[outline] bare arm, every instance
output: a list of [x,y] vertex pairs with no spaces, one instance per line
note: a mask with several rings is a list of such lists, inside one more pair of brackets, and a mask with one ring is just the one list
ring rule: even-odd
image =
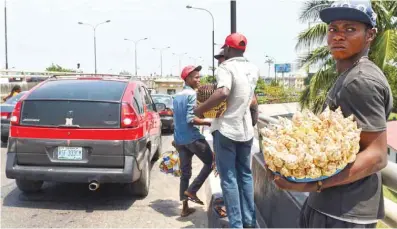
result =
[[210,126],[211,124],[211,122],[203,119],[197,118],[199,117],[194,117],[191,123],[195,125]]
[[256,95],[254,95],[251,102],[250,106],[250,110],[252,119],[253,126],[255,126],[258,120],[258,105]]

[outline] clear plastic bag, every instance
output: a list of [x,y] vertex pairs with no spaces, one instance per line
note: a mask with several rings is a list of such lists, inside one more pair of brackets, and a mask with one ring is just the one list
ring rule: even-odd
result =
[[168,151],[162,155],[162,159],[159,165],[160,171],[163,173],[167,174],[171,174],[176,177],[180,177],[181,176],[180,163],[179,153],[176,151]]

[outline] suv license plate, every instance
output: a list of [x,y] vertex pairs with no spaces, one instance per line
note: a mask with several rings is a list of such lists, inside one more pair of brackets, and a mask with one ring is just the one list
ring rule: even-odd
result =
[[82,147],[58,147],[57,155],[59,160],[82,160]]

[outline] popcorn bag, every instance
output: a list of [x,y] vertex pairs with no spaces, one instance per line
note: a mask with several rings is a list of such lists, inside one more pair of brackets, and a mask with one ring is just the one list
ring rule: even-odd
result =
[[[216,84],[204,84],[197,89],[197,105],[204,102],[213,94],[216,89]],[[209,111],[206,112],[202,115],[206,118],[218,118],[223,115],[223,113],[226,111],[227,105],[225,101],[220,104]]]
[[324,112],[317,116],[307,109],[302,112],[298,112],[293,116],[292,121],[285,118],[279,118],[280,124],[273,124],[261,129],[264,159],[269,169],[275,173],[283,176],[288,180],[294,182],[311,182],[326,179],[338,173],[355,160],[360,148],[359,144],[361,131],[354,120],[353,115],[345,119],[339,107],[335,112],[327,108]]
[[175,176],[176,177],[180,177],[181,175],[180,164],[179,153],[176,151],[169,151],[165,153],[164,153],[162,157],[162,160],[159,165],[160,169],[160,171],[166,174],[171,174]]

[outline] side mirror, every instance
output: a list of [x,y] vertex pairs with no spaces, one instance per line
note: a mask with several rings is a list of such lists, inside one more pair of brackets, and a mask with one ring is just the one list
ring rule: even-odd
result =
[[157,113],[158,112],[160,112],[166,110],[166,105],[163,103],[155,103]]

